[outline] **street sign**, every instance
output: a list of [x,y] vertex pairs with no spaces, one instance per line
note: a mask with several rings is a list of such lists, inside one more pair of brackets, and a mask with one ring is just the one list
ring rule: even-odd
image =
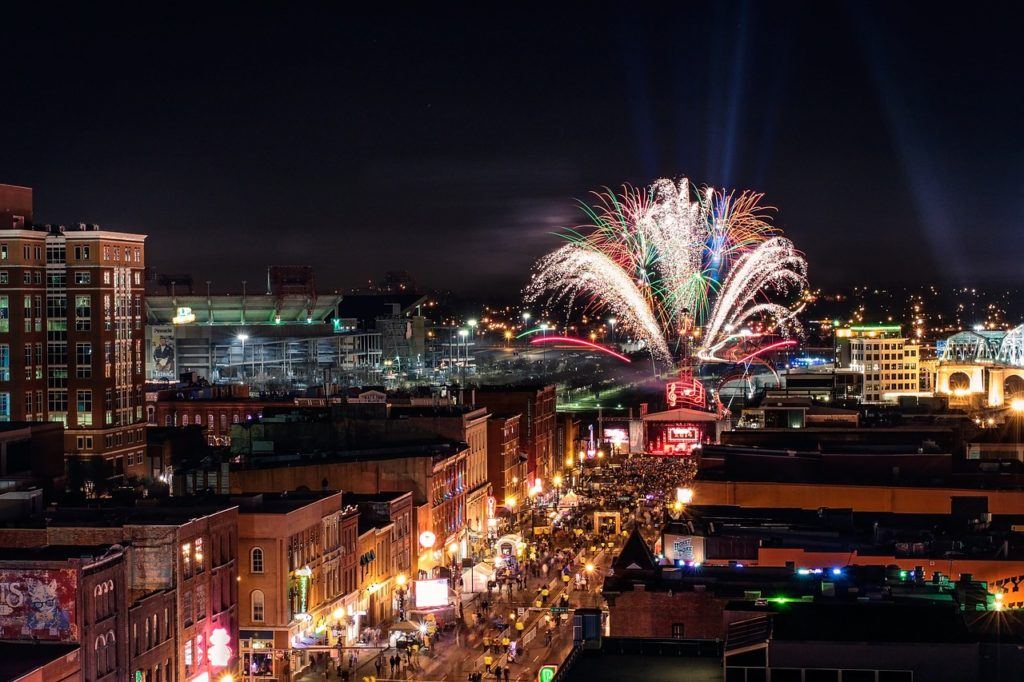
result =
[[556,665],[543,665],[538,672],[538,682],[552,682],[558,669]]
[[518,617],[522,617],[525,613],[525,607],[517,607],[517,615]]
[[551,614],[560,614],[569,612],[567,607],[553,606],[550,608]]

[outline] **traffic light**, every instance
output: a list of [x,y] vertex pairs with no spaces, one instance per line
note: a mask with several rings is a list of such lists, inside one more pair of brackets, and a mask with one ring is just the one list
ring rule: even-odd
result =
[[552,682],[556,673],[558,668],[557,665],[549,664],[541,667],[538,672],[538,682]]

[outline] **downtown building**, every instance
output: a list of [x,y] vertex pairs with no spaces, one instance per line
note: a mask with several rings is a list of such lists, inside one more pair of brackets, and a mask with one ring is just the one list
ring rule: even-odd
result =
[[132,679],[141,682],[209,682],[234,671],[238,660],[238,574],[237,570],[238,508],[227,500],[174,498],[148,501],[131,506],[55,507],[40,511],[27,510],[0,527],[0,570],[9,580],[19,580],[40,596],[25,610],[0,617],[0,624],[7,623],[3,638],[48,640],[81,646],[81,678],[87,682],[103,682]]
[[143,391],[143,277],[146,235],[102,230],[97,225],[57,226],[32,224],[32,190],[0,185],[0,421],[56,421],[65,425],[64,448],[72,478],[92,486],[117,476],[143,475],[145,446]]
[[835,333],[837,365],[863,374],[861,402],[868,403],[896,402],[900,395],[921,395],[920,366],[921,345],[903,336],[901,326],[897,324],[866,324],[837,329]]

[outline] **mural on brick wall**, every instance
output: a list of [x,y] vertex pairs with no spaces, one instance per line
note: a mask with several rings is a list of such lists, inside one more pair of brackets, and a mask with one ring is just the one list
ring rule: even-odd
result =
[[76,589],[76,571],[65,569],[50,570],[10,570],[0,572],[0,637],[13,639],[28,638],[77,641],[78,637],[75,615]]

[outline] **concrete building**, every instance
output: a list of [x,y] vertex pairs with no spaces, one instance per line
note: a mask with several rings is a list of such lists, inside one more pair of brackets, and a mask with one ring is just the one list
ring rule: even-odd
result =
[[895,402],[900,395],[916,395],[920,393],[919,363],[921,346],[903,336],[900,325],[882,324],[868,324],[836,329],[836,349],[838,366],[862,373],[864,377],[861,401],[867,403]]
[[[0,230],[0,421],[56,421],[65,424],[65,454],[77,461],[72,473],[82,482],[101,483],[112,477],[139,474],[144,468],[143,391],[143,294],[142,276],[145,265],[145,235],[101,230],[97,225],[36,226],[22,214]],[[24,205],[32,196],[5,186],[4,194],[22,194]]]
[[241,291],[227,293],[193,292],[189,286],[170,287],[171,291],[152,291],[147,300],[147,379],[176,382],[181,372],[194,372],[212,383],[230,381],[246,383],[262,390],[319,386],[348,386],[377,381],[381,360],[380,333],[352,329],[335,315],[341,296],[336,294],[325,295],[316,289],[312,269],[304,266],[273,266],[268,269],[265,291],[254,291],[244,285]]

